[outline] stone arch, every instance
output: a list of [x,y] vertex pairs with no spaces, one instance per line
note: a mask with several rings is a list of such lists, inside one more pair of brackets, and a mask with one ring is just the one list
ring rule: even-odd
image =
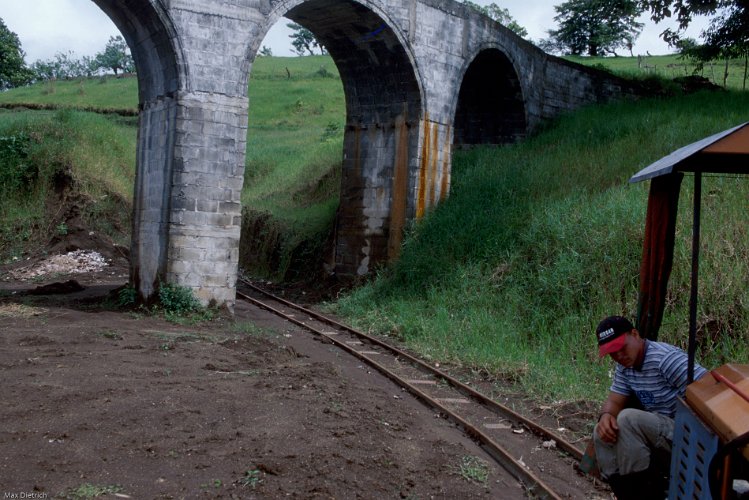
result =
[[160,3],[143,0],[93,0],[108,15],[122,34],[131,50],[137,70],[140,113],[136,160],[136,173],[131,251],[131,282],[142,297],[148,299],[153,293],[158,283],[166,278],[168,258],[168,233],[177,112],[177,95],[187,80],[183,73],[186,69],[177,35],[168,15],[161,10]]
[[[282,4],[266,16],[265,34],[282,15],[309,29],[327,49],[339,71],[346,99],[346,123],[343,146],[341,200],[336,222],[335,269],[338,274],[349,275],[367,274],[375,264],[387,262],[397,256],[406,220],[414,216],[416,201],[412,195],[418,167],[420,123],[425,109],[421,81],[407,37],[401,32],[398,24],[376,5],[348,0],[309,0]],[[247,59],[250,65],[262,40],[262,34],[251,47]]]
[[131,48],[138,68],[140,109],[130,278],[142,298],[150,298],[161,280],[190,288],[200,301],[232,308],[235,300],[245,154],[248,123],[247,85],[252,61],[267,28],[284,14],[311,30],[327,46],[341,74],[346,97],[346,122],[342,166],[342,204],[337,221],[336,269],[343,274],[366,274],[374,265],[397,257],[406,221],[420,218],[449,193],[452,144],[509,142],[524,136],[530,126],[567,110],[637,90],[616,79],[552,57],[495,24],[450,0],[415,0],[406,4],[384,0],[295,0],[199,2],[191,0],[93,0],[114,20]]
[[505,52],[495,47],[481,49],[464,69],[462,81],[457,100],[454,122],[454,142],[455,146],[482,144],[503,144],[516,142],[526,136],[528,123],[522,85],[514,64]]

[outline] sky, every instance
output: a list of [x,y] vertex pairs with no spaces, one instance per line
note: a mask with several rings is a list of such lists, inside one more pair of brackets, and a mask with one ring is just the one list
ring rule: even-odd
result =
[[[90,0],[0,0],[0,16],[11,31],[18,35],[26,55],[26,62],[30,64],[37,60],[53,60],[55,53],[72,51],[76,57],[92,56],[103,50],[110,36],[120,35],[118,30],[105,14]],[[532,41],[548,37],[546,31],[556,27],[554,5],[559,4],[564,0],[476,0],[477,4],[486,5],[493,2],[507,9],[516,21],[527,30]],[[658,55],[673,52],[658,36],[662,31],[674,23],[654,24],[646,14],[641,20],[646,24],[634,47],[633,54],[638,55]],[[288,20],[282,19],[270,31],[263,42],[277,56],[294,56],[289,37],[290,31],[285,25]],[[700,31],[706,24],[705,19],[698,19],[687,32],[692,38],[699,38]],[[622,51],[621,55],[629,55]]]

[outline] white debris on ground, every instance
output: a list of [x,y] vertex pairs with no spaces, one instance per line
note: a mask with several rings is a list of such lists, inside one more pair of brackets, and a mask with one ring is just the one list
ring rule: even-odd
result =
[[55,274],[70,274],[94,272],[100,271],[109,265],[107,261],[102,255],[95,251],[89,250],[77,250],[68,253],[51,256],[33,265],[13,270],[8,272],[10,278],[18,280],[24,280],[36,278],[44,275]]

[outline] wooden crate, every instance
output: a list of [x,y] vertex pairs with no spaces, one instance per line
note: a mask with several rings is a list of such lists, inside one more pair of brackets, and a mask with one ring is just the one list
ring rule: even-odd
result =
[[[687,386],[686,397],[687,403],[718,436],[725,443],[749,431],[749,403],[725,384],[717,381],[712,375],[709,374]],[[735,385],[746,394],[749,394],[749,365],[733,364],[729,363],[714,370]],[[749,460],[749,447],[745,447],[743,451],[744,456]]]

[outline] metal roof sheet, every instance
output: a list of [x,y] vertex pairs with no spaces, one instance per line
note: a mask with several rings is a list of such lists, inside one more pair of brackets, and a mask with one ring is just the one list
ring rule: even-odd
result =
[[740,125],[692,143],[677,150],[646,167],[630,178],[629,182],[633,183],[672,173],[674,171],[696,171],[749,173],[749,121]]

